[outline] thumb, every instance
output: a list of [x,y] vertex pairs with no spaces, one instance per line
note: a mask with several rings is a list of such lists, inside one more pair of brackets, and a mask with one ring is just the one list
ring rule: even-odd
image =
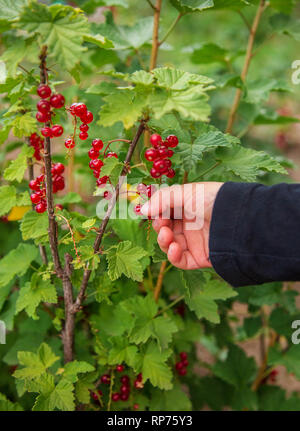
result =
[[156,218],[161,217],[166,219],[170,219],[171,209],[178,207],[182,208],[183,204],[183,187],[180,185],[175,185],[177,186],[165,187],[155,193],[147,203],[142,206],[141,211],[143,215],[148,216],[152,218]]

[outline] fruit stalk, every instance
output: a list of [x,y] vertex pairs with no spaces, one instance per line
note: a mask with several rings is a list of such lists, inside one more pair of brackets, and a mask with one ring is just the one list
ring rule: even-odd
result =
[[[58,227],[55,218],[53,198],[53,192],[52,175],[51,171],[52,167],[51,148],[50,137],[45,137],[44,142],[44,159],[45,167],[46,193],[49,227],[48,232],[50,247],[56,274],[62,281],[64,294],[65,316],[65,324],[62,334],[62,338],[64,350],[64,357],[65,363],[69,362],[73,360],[74,329],[75,321],[72,311],[73,303],[73,292],[71,280],[70,259],[66,257],[66,263],[65,268],[62,267],[58,249]],[[40,55],[40,84],[47,84],[48,79],[48,75],[46,62],[47,58],[47,46],[43,46]],[[50,121],[46,124],[46,128],[51,126]]]
[[[122,171],[115,189],[115,196],[111,200],[109,205],[105,216],[100,226],[96,239],[94,243],[94,252],[96,255],[99,251],[103,237],[111,215],[119,196],[121,188],[128,170],[134,151],[145,129],[145,120],[142,120],[137,131],[135,136],[130,145],[127,153]],[[85,293],[91,273],[91,271],[87,266],[84,273],[80,290],[76,300],[73,306],[73,313],[78,312],[84,299]]]
[[[241,78],[244,83],[247,77],[248,72],[252,57],[253,46],[254,44],[255,38],[257,31],[261,18],[266,6],[266,0],[260,0],[260,1],[250,32],[246,54],[243,69],[241,74]],[[235,120],[237,112],[240,102],[242,94],[242,91],[239,87],[236,91],[235,96],[228,121],[226,131],[226,133],[232,133]]]

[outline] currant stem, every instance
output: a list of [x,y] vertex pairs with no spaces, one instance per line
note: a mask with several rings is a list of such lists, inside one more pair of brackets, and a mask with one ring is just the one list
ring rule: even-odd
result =
[[167,31],[165,35],[162,39],[163,40],[159,41],[158,45],[161,46],[166,40],[175,28],[177,24],[184,15],[181,13],[178,14],[178,15]]

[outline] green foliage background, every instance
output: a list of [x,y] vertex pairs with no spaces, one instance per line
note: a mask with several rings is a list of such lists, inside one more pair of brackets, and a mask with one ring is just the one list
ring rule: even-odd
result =
[[[295,300],[298,294],[292,285],[273,284],[232,289],[211,270],[183,272],[169,265],[164,277],[162,293],[158,303],[154,301],[153,290],[164,256],[158,249],[154,232],[147,241],[146,225],[138,220],[112,220],[103,243],[104,255],[94,255],[92,245],[96,234],[90,228],[98,225],[95,215],[94,180],[88,168],[87,152],[92,139],[133,138],[141,116],[149,116],[150,129],[166,136],[172,132],[178,135],[181,142],[175,152],[176,177],[167,183],[181,183],[186,171],[189,181],[258,181],[268,184],[289,180],[285,170],[294,166],[274,146],[274,135],[299,120],[296,115],[282,116],[277,111],[292,103],[296,110],[299,90],[291,81],[293,61],[297,59],[299,2],[295,0],[270,0],[258,28],[251,66],[245,83],[240,78],[249,32],[244,20],[251,24],[259,2],[254,0],[163,0],[159,35],[164,36],[180,12],[183,16],[159,51],[157,68],[150,74],[148,70],[154,12],[147,1],[107,0],[74,1],[71,7],[63,2],[48,2],[0,0],[1,55],[0,59],[1,125],[0,133],[1,153],[0,216],[6,217],[13,210],[30,205],[27,181],[27,164],[32,152],[24,140],[38,128],[35,120],[36,88],[39,82],[38,57],[41,46],[47,44],[49,51],[49,71],[52,88],[63,92],[69,105],[76,100],[85,101],[96,119],[89,132],[89,140],[76,146],[74,179],[79,189],[59,197],[56,202],[64,205],[63,216],[67,218],[74,232],[81,259],[76,259],[71,236],[59,220],[59,251],[62,257],[68,251],[74,258],[72,280],[75,295],[79,289],[84,266],[88,261],[93,271],[83,309],[76,315],[75,360],[64,365],[61,337],[64,321],[63,287],[53,271],[53,264],[43,265],[37,246],[44,245],[50,257],[47,230],[47,214],[39,215],[30,210],[18,221],[0,222],[0,320],[5,321],[8,332],[6,345],[0,345],[0,410],[70,410],[133,409],[136,402],[141,410],[197,410],[203,408],[245,410],[300,410],[299,393],[286,394],[284,389],[269,382],[268,375],[280,364],[299,379],[300,350],[291,343],[291,324],[299,315]],[[127,402],[111,403],[111,393],[118,390],[120,375],[114,371],[115,364],[124,364],[132,381],[142,371],[144,389],[133,389]],[[268,353],[263,367],[240,348],[242,342],[260,338],[265,341]],[[224,133],[236,88],[243,90],[233,135]],[[103,396],[96,403],[90,396],[102,373],[112,373],[111,386],[101,385]],[[180,378],[173,369],[181,351],[189,352],[188,376]],[[148,169],[135,169],[129,177],[130,185],[139,182],[151,183]],[[66,162],[63,141],[57,140],[53,146],[54,161]],[[105,164],[105,171],[117,179],[121,165],[115,160]],[[241,322],[233,308],[238,302],[248,306],[248,317]],[[67,135],[73,130],[65,112],[60,112],[54,120],[63,124]],[[200,360],[197,353],[200,344],[213,356],[213,361]],[[144,144],[141,140],[133,162],[143,161]],[[111,146],[124,161],[126,147],[116,143]],[[184,304],[184,315],[178,313],[177,306]],[[204,378],[198,367],[206,370]]]

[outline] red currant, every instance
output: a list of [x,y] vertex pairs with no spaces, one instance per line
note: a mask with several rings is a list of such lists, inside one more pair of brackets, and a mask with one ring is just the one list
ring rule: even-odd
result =
[[94,161],[95,160],[90,160],[89,165],[90,169],[95,170]]
[[58,163],[54,164],[51,170],[53,174],[58,175],[59,175],[63,173],[65,169],[64,165],[61,163]]
[[173,170],[172,168],[168,170],[167,174],[166,174],[168,178],[173,178],[176,174],[174,170],[174,168]]
[[37,213],[44,213],[46,210],[47,209],[47,205],[45,201],[42,201],[36,205],[35,209]]
[[139,404],[135,403],[133,406],[134,411],[135,410],[138,410],[139,408]]
[[166,160],[162,159],[157,159],[153,164],[153,169],[158,172],[161,173],[166,173],[164,172],[168,171],[168,167],[166,165]]
[[52,129],[49,127],[45,127],[41,129],[41,134],[45,137],[50,137],[51,139],[52,135]]
[[65,186],[64,178],[62,176],[59,176],[55,177],[53,184],[54,185],[56,190],[59,191],[63,190]]
[[130,380],[128,375],[125,375],[121,377],[120,380],[123,385],[128,385],[130,382]]
[[151,162],[155,161],[158,157],[158,151],[156,149],[152,148],[145,150],[145,156],[146,160],[150,161]]
[[165,165],[169,168],[171,168],[172,164],[171,160],[167,159],[165,159]]
[[87,124],[91,123],[92,122],[94,117],[93,116],[92,112],[88,111],[82,116],[80,116],[80,118],[82,122],[82,123]]
[[97,151],[93,149],[89,150],[88,154],[89,158],[93,160],[98,158],[99,156],[99,151]]
[[34,191],[38,191],[40,190],[40,186],[39,182],[35,179],[36,180],[31,180],[29,183],[29,188]]
[[39,182],[40,183],[44,182],[45,176],[46,175],[42,174],[40,175],[35,179]]
[[121,396],[120,397],[122,401],[127,401],[129,397],[129,394],[127,393],[125,394],[121,394]]
[[134,211],[136,215],[141,215],[141,205],[139,204],[134,207]]
[[113,393],[112,396],[112,400],[115,402],[119,401],[120,397],[120,394],[118,393]]
[[184,376],[187,374],[187,369],[186,368],[182,368],[178,371],[179,375]]
[[57,109],[58,109],[62,108],[65,104],[65,98],[62,94],[58,93],[51,96],[50,101],[51,106]]
[[162,144],[162,137],[158,134],[152,134],[150,140],[151,145],[155,148],[156,148],[160,145]]
[[124,365],[120,365],[122,364],[116,366],[116,371],[121,372],[125,371],[124,370]]
[[52,133],[54,137],[59,137],[63,134],[64,130],[62,126],[60,125],[54,125],[53,127],[52,125],[51,131],[52,129]]
[[110,384],[110,376],[107,374],[105,374],[101,376],[101,382],[104,384]]
[[180,354],[180,358],[183,360],[187,359],[188,358],[188,354],[185,352],[181,352]]
[[88,133],[86,132],[80,132],[79,135],[79,139],[84,140],[86,140],[88,137]]
[[43,113],[39,111],[36,114],[36,118],[38,122],[44,123],[48,123],[46,122],[50,121],[51,117],[50,113]]
[[104,199],[109,200],[110,200],[112,196],[111,192],[107,191],[105,191],[103,195]]
[[151,197],[156,191],[156,187],[152,185],[148,185],[147,188],[147,194],[148,198],[152,198]]
[[137,192],[140,194],[147,194],[147,186],[145,184],[141,183],[139,184],[138,184],[137,188]]
[[134,387],[137,389],[142,389],[144,386],[142,382],[138,380],[135,380],[134,383]]
[[109,158],[114,157],[118,159],[118,155],[114,152],[110,152],[106,154],[105,158]]
[[126,394],[130,392],[130,387],[126,385],[122,385],[120,389],[121,393],[126,393]]
[[100,176],[100,171],[98,170],[93,170],[93,174],[96,179],[98,179]]
[[41,201],[41,197],[39,193],[33,193],[30,197],[33,204],[37,204]]
[[161,146],[157,149],[158,155],[159,158],[164,158],[168,157],[168,150],[166,146]]
[[75,115],[79,117],[81,117],[87,114],[87,108],[85,104],[83,103],[78,103],[74,108]]
[[87,132],[89,130],[89,126],[86,124],[81,124],[80,127],[80,131],[85,132]]
[[68,138],[65,142],[65,146],[67,149],[71,149],[75,147],[75,143],[73,139],[72,138]]
[[60,204],[56,204],[55,206],[56,210],[63,210],[63,206]]
[[170,149],[168,149],[167,154],[167,155],[170,159],[174,154],[174,151]]
[[178,140],[177,136],[173,135],[169,135],[166,140],[168,147],[169,147],[173,148],[177,146],[179,141]]
[[95,392],[91,391],[91,396],[94,401],[98,401],[98,396]]
[[37,94],[43,99],[47,99],[51,94],[51,90],[49,86],[44,84],[40,84],[37,90]]
[[100,171],[100,170],[104,164],[102,160],[98,159],[94,159],[93,162],[94,169]]
[[70,112],[74,117],[75,115],[75,109],[77,105],[77,103],[73,103],[70,107]]
[[105,176],[103,177],[98,179],[97,182],[98,187],[102,188],[103,187],[107,184],[108,178],[109,177]]
[[30,138],[30,142],[33,146],[39,139],[39,136],[35,133],[34,133],[32,134],[31,134]]
[[161,173],[153,168],[150,170],[150,175],[154,178],[160,178],[161,174]]
[[94,139],[92,143],[93,148],[98,151],[100,151],[103,147],[104,145],[102,140],[100,139]]
[[41,159],[40,151],[39,150],[35,150],[33,157],[38,161],[42,160]]
[[141,382],[143,378],[142,373],[140,373],[137,375],[137,379],[136,380],[140,382]]
[[181,370],[184,366],[182,362],[180,361],[181,362],[177,362],[175,365],[175,367],[177,371]]
[[51,107],[50,102],[46,100],[41,100],[37,103],[37,107],[38,111],[42,112],[43,113],[48,113],[50,111]]
[[190,364],[189,363],[187,359],[184,359],[182,362],[183,366],[186,367]]

